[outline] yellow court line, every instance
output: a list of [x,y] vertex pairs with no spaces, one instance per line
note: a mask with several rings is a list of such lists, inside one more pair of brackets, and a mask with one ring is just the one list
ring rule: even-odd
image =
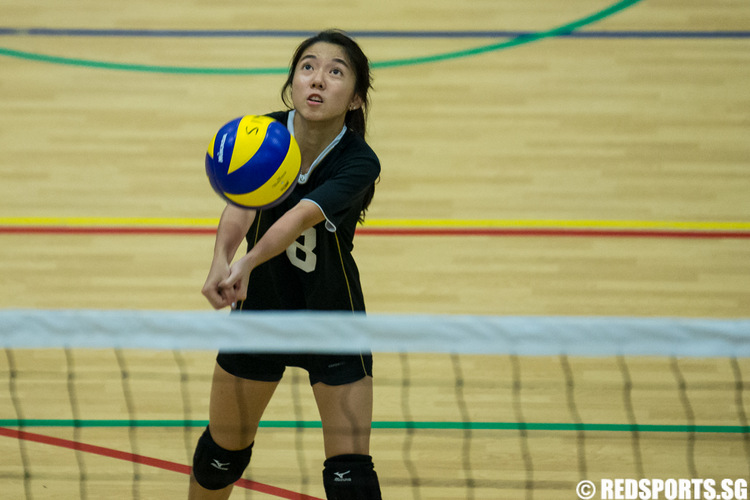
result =
[[[399,227],[418,228],[591,228],[671,230],[696,231],[750,231],[750,222],[704,221],[664,221],[642,220],[566,220],[544,219],[539,220],[517,219],[367,219],[365,227],[395,228]],[[0,226],[63,227],[215,227],[218,223],[218,218],[135,217],[134,217],[0,217]]]
[[157,217],[0,217],[0,225],[11,226],[56,227],[209,227],[218,225],[219,218],[179,218]]

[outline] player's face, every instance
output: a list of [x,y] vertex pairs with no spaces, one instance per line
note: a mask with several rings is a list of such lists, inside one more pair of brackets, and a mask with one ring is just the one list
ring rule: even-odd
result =
[[317,121],[343,120],[347,111],[361,107],[361,100],[353,94],[356,82],[355,73],[342,47],[334,44],[323,42],[318,42],[307,49],[300,58],[295,69],[292,88],[292,100],[295,108],[306,120]]

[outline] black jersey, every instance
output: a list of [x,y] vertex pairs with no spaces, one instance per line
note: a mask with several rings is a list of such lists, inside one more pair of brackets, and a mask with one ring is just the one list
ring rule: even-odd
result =
[[[348,129],[335,146],[306,176],[302,176],[290,195],[278,206],[259,211],[247,235],[248,252],[278,218],[303,199],[311,201],[320,207],[326,220],[307,230],[286,251],[252,270],[249,280],[247,299],[240,304],[242,310],[328,310],[365,311],[365,306],[358,270],[352,255],[354,233],[362,210],[363,200],[380,174],[380,166],[378,158],[362,137]],[[286,125],[290,112],[280,112],[268,115]]]

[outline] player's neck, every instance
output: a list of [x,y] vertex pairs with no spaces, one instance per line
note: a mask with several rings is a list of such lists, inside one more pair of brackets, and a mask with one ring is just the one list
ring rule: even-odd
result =
[[294,128],[295,138],[300,148],[302,160],[302,173],[308,172],[307,171],[315,160],[341,132],[344,125],[342,120],[320,121],[310,122],[305,120],[297,113],[294,119]]

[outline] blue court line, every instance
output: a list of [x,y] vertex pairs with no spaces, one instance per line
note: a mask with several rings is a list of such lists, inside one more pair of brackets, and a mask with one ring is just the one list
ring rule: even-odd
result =
[[[633,432],[704,433],[718,433],[741,434],[750,433],[750,426],[734,425],[637,424],[556,423],[532,422],[457,422],[425,421],[373,421],[372,429],[408,430],[516,430],[541,431]],[[0,427],[61,427],[92,428],[201,428],[208,425],[208,420],[140,420],[118,419],[111,420],[77,419],[0,419]],[[317,429],[322,428],[321,421],[271,420],[260,421],[260,428],[300,429],[304,428]]]
[[[105,29],[29,28],[0,27],[0,36],[81,37],[189,38],[304,38],[314,35],[315,31],[287,30],[166,30],[144,29]],[[750,31],[706,31],[626,30],[624,31],[578,31],[556,34],[555,37],[580,38],[653,39],[693,39],[739,39],[750,38]],[[481,38],[505,38],[526,37],[536,35],[536,31],[492,30],[435,30],[431,31],[409,30],[370,30],[368,31],[351,31],[351,35],[356,38],[421,38],[444,39]]]

